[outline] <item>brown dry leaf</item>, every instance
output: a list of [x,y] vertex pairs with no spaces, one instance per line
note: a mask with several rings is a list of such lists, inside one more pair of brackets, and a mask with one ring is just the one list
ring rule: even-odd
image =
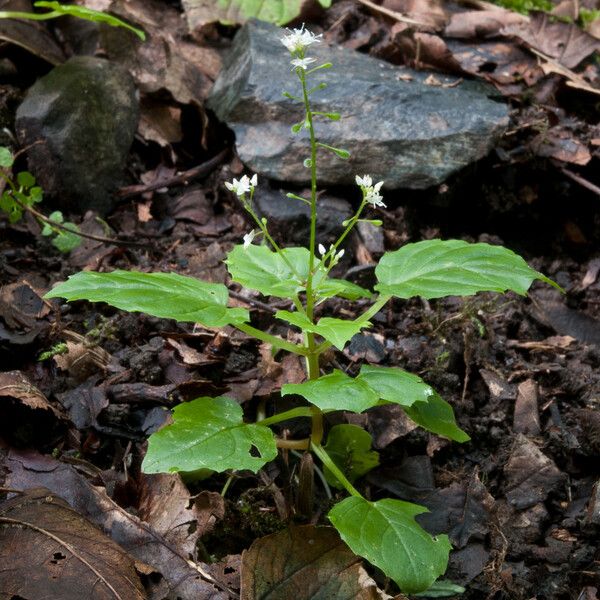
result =
[[529,379],[519,384],[517,396],[515,404],[513,422],[513,430],[518,433],[537,435],[541,432],[541,428],[538,401],[539,395],[537,383],[533,379]]
[[512,43],[489,41],[471,44],[456,40],[448,40],[448,46],[452,53],[454,58],[465,72],[485,79],[492,83],[505,95],[521,95],[524,85],[531,86],[541,79],[544,75],[535,58]]
[[382,7],[392,11],[400,13],[421,23],[433,31],[441,31],[446,24],[448,17],[441,0],[384,0]]
[[15,489],[27,489],[42,486],[63,497],[74,510],[90,519],[137,560],[149,565],[165,579],[159,580],[155,579],[148,596],[155,600],[179,596],[182,600],[196,600],[200,598],[210,600],[227,600],[227,594],[218,590],[212,583],[213,578],[208,574],[201,563],[195,563],[168,542],[151,526],[122,508],[109,498],[103,488],[94,486],[72,466],[34,452],[10,450],[3,462],[2,467],[7,473],[5,485]]
[[600,51],[600,41],[573,24],[568,24],[561,22],[552,22],[551,17],[545,13],[533,13],[528,24],[510,25],[502,29],[501,34],[505,36],[516,37],[532,48],[541,52],[554,59],[567,68],[574,68],[583,60],[595,52]]
[[460,12],[452,14],[448,23],[444,30],[444,37],[473,39],[471,38],[485,38],[497,34],[502,28],[517,24],[523,23],[528,21],[527,17],[515,12],[504,10],[475,10],[471,11]]
[[288,529],[256,540],[249,549],[242,554],[241,600],[253,600],[257,598],[292,598],[296,600],[307,600],[318,597],[333,600],[340,598],[350,598],[358,600],[371,600],[391,598],[379,590],[362,566],[359,558],[350,551],[333,528],[325,527],[301,526]]
[[180,142],[183,136],[181,125],[181,108],[167,105],[164,100],[160,100],[151,96],[145,96],[140,103],[140,119],[138,128],[140,133],[144,139],[158,143],[161,147],[168,147],[173,143]]
[[78,382],[82,382],[99,371],[104,371],[111,359],[111,355],[100,347],[95,344],[91,344],[85,337],[73,331],[65,330],[63,334],[67,340],[66,343],[68,351],[66,353],[54,355],[53,359],[59,369],[65,371]]
[[0,286],[0,340],[5,340],[11,344],[29,344],[41,333],[50,327],[49,323],[43,319],[49,312],[49,306],[32,286],[24,281]]
[[46,488],[36,488],[0,504],[0,588],[4,598],[59,598],[63,600],[79,600],[83,598],[93,598],[99,600],[139,600],[147,598],[135,569],[133,558],[62,500]]
[[[29,20],[0,19],[0,40],[20,46],[32,54],[54,65],[58,65],[66,60],[64,52],[49,33],[45,24]],[[0,0],[0,10],[9,11],[34,12],[31,0]]]
[[591,159],[591,154],[588,148],[570,132],[563,129],[557,126],[544,133],[538,134],[530,143],[531,148],[539,156],[553,158],[560,161],[580,165],[586,165]]
[[192,499],[179,474],[165,474],[141,475],[140,486],[139,517],[148,524],[184,556],[192,560],[196,559],[196,547],[199,538],[212,529],[217,519],[224,517],[224,502],[222,496],[217,493],[205,492],[199,501]]
[[504,468],[504,472],[506,479],[506,497],[512,506],[519,510],[525,509],[545,500],[551,492],[565,482],[567,475],[558,469],[555,463],[543,453],[538,448],[534,443],[522,434],[517,434],[508,460]]
[[29,381],[25,375],[19,371],[0,372],[0,397],[6,397],[16,399],[23,405],[34,410],[41,410],[48,411],[53,414],[56,418],[62,419],[66,418],[55,407],[50,404],[43,393]]

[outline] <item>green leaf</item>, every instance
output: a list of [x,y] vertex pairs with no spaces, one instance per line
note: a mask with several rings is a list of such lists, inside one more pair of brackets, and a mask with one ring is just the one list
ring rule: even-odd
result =
[[383,294],[404,298],[419,296],[429,299],[447,296],[461,296],[472,295],[481,291],[494,291],[501,292],[512,290],[522,295],[526,293],[534,279],[539,279],[557,287],[551,280],[529,267],[522,258],[506,248],[482,243],[472,244],[459,240],[429,240],[407,245],[398,250],[384,254],[375,271],[379,282],[374,288]]
[[1,146],[0,149],[0,167],[4,168],[8,168],[12,167],[14,161],[12,153],[9,148]]
[[404,407],[406,414],[416,423],[428,431],[432,432],[458,442],[465,442],[470,440],[469,436],[457,426],[453,410],[451,405],[440,397],[436,392],[425,401],[416,402],[409,407]]
[[425,591],[414,595],[417,597],[430,598],[439,598],[453,596],[461,594],[465,592],[465,588],[459,585],[453,583],[447,580],[437,580]]
[[322,277],[320,281],[317,275],[316,291],[321,298],[327,298],[337,296],[351,300],[356,300],[362,298],[371,298],[373,294],[364,288],[346,280]]
[[28,191],[29,197],[31,204],[38,203],[42,201],[43,197],[43,190],[42,188],[38,186],[33,186],[35,187],[31,187]]
[[263,294],[286,298],[295,298],[298,292],[304,290],[304,282],[307,276],[308,269],[309,253],[306,248],[287,248],[282,250],[289,264],[277,253],[272,251],[266,246],[251,245],[245,248],[241,245],[236,245],[228,255],[226,263],[233,280],[248,288],[256,290]]
[[428,511],[424,508],[411,503],[390,499],[371,502],[361,497],[352,496],[340,502],[329,512],[328,517],[343,539],[355,553],[365,558],[397,583],[401,590],[406,593],[416,593],[427,589],[446,569],[451,546],[446,535],[433,537],[418,525],[413,517]]
[[348,341],[363,328],[371,326],[371,323],[367,321],[360,322],[356,321],[351,321],[329,317],[324,317],[319,320],[317,324],[313,324],[304,314],[296,312],[282,311],[278,311],[274,316],[296,326],[306,332],[314,333],[319,335],[342,351]]
[[281,391],[282,395],[298,394],[322,410],[326,411],[337,410],[345,410],[359,413],[378,404],[379,397],[365,382],[358,379],[354,379],[339,370],[334,370],[334,372],[314,380],[306,381],[300,384],[284,384]]
[[[379,465],[379,453],[371,450],[372,440],[371,435],[359,426],[348,424],[332,426],[327,438],[327,443],[324,448],[329,456],[340,469],[351,483]],[[329,484],[339,489],[345,489],[325,465],[324,474]]]
[[114,27],[119,27],[124,28],[132,32],[136,35],[143,41],[145,40],[145,33],[141,30],[130,25],[124,21],[116,17],[103,12],[75,5],[63,5],[56,1],[40,0],[34,3],[34,7],[40,7],[47,8],[59,14],[55,16],[67,15],[72,16],[77,18],[94,22],[104,23]]
[[22,171],[17,174],[17,184],[23,188],[28,189],[35,185],[35,180],[34,176],[30,172],[26,171]]
[[[242,24],[253,18],[280,25],[288,24],[300,15],[304,0],[212,0],[208,2],[204,0],[188,0],[184,4],[189,19],[193,20],[193,23],[205,23],[219,21],[225,24]],[[332,0],[319,0],[320,4],[325,7],[330,6]]]
[[16,223],[21,219],[22,215],[22,210],[20,206],[16,203],[10,191],[4,191],[0,197],[0,209],[8,215],[9,221],[11,223]]
[[78,235],[79,229],[76,225],[70,222],[65,222],[63,225],[72,231],[68,231],[60,230],[56,232],[56,236],[52,241],[52,243],[60,252],[67,253],[78,247],[82,243],[82,238]]
[[221,327],[228,324],[245,322],[249,320],[248,311],[242,308],[227,308],[228,294],[227,288],[223,284],[210,283],[171,273],[146,273],[118,270],[111,273],[81,272],[72,276],[65,282],[59,284],[46,294],[45,298],[63,297],[70,301],[83,299],[94,302],[103,302],[130,312],[142,312],[162,318],[174,319],[183,322],[197,322],[209,327]]
[[337,155],[340,158],[345,160],[350,158],[350,152],[344,149],[334,147],[323,143],[317,142],[317,146],[321,147],[330,151]]
[[367,383],[377,394],[380,399],[406,407],[410,406],[419,401],[426,401],[435,394],[435,391],[418,376],[397,368],[362,365],[358,378]]
[[153,473],[209,469],[220,472],[230,469],[247,469],[257,472],[262,466],[276,457],[277,453],[276,443],[272,432],[269,428],[254,424],[244,424],[242,408],[232,399],[225,397],[214,398],[204,397],[176,406],[173,413],[174,423],[163,428],[150,436],[147,453],[144,459],[142,468],[145,473]]

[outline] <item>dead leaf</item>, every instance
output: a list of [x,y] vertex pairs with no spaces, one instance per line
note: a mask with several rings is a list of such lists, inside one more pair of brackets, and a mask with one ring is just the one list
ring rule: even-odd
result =
[[94,343],[92,343],[83,336],[73,331],[66,330],[62,333],[66,337],[67,352],[55,355],[53,359],[59,369],[68,372],[70,376],[78,382],[82,382],[99,371],[103,373],[111,359],[110,354]]
[[529,20],[525,16],[511,11],[501,10],[476,10],[474,11],[465,11],[452,14],[448,23],[444,30],[444,36],[455,38],[462,38],[466,39],[479,38],[486,38],[496,34],[503,28],[516,24],[527,22]]
[[439,31],[443,29],[447,21],[448,17],[441,0],[384,0],[382,7],[409,17],[429,28],[433,31]]
[[517,396],[515,404],[513,422],[513,430],[518,433],[526,434],[537,435],[541,432],[540,417],[538,403],[538,385],[534,380],[529,379],[519,384]]
[[565,162],[580,165],[586,165],[591,159],[591,154],[588,148],[570,132],[557,126],[537,135],[530,143],[531,148],[539,156],[553,158]]
[[63,600],[79,600],[83,598],[127,600],[139,600],[147,598],[134,567],[134,560],[121,548],[75,511],[63,500],[44,488],[36,488],[3,503],[0,507],[0,588],[5,598],[59,598]]
[[0,340],[5,340],[11,344],[20,345],[30,344],[42,333],[50,328],[50,324],[43,318],[50,312],[49,307],[34,288],[26,282],[22,281],[0,287]]
[[594,53],[600,51],[600,41],[582,30],[578,26],[558,21],[552,21],[552,17],[543,12],[531,13],[529,23],[505,26],[500,33],[505,36],[518,38],[528,46],[543,53],[556,60],[564,66],[571,69],[575,67],[583,60]]
[[203,493],[200,500],[192,499],[179,474],[141,475],[140,483],[139,517],[148,524],[182,555],[192,560],[197,558],[197,540],[213,528],[217,518],[224,517],[224,501],[220,494],[208,492]]
[[196,600],[203,597],[212,600],[227,600],[227,594],[219,591],[211,582],[212,578],[206,571],[201,563],[195,563],[183,555],[150,526],[118,505],[108,497],[104,489],[94,486],[72,466],[34,452],[9,450],[2,467],[8,471],[5,484],[15,489],[25,489],[42,486],[63,497],[74,510],[88,518],[135,558],[152,567],[165,578],[156,582],[149,594],[150,598],[158,600],[167,597],[179,597],[183,600]]
[[[0,40],[20,46],[29,52],[53,65],[58,65],[65,61],[66,57],[63,51],[49,32],[44,23],[28,20],[0,19]],[[32,4],[29,0],[0,0],[0,10],[9,11],[34,12]]]
[[0,397],[5,397],[12,398],[19,401],[19,403],[33,410],[42,410],[50,412],[53,416],[59,419],[65,419],[63,414],[48,402],[44,394],[28,380],[26,376],[19,371],[0,372]]
[[598,275],[600,272],[600,258],[595,258],[590,261],[587,268],[586,273],[578,289],[584,290],[596,282]]
[[522,434],[518,434],[515,441],[507,463],[504,468],[506,480],[506,497],[511,505],[518,510],[528,508],[540,502],[544,502],[548,495],[566,480],[566,474],[560,471],[554,462],[538,449],[536,445]]
[[242,555],[241,591],[240,600],[253,600],[257,598],[292,598],[296,600],[307,600],[315,598],[350,598],[358,600],[370,600],[390,598],[380,591],[361,565],[360,559],[350,551],[333,528],[325,527],[302,526],[289,528],[281,532],[258,539]]

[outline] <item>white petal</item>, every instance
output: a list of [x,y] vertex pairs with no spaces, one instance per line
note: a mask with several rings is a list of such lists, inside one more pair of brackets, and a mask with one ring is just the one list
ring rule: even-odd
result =
[[326,250],[324,246],[321,244],[318,245],[318,250],[321,256],[325,255],[326,254]]

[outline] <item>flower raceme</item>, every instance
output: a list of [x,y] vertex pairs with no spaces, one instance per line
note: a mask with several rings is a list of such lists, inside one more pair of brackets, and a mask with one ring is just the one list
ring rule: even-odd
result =
[[239,181],[234,178],[232,182],[225,182],[225,187],[229,190],[233,192],[238,196],[242,196],[249,192],[253,191],[257,184],[257,175],[255,174],[250,178],[246,175],[242,176]]
[[303,53],[306,48],[314,43],[320,43],[321,41],[322,34],[316,35],[305,29],[304,24],[303,24],[300,29],[287,30],[290,32],[281,39],[282,44],[288,49],[290,53],[294,55],[296,54]]
[[369,175],[365,175],[361,177],[357,175],[355,179],[356,183],[361,189],[363,193],[363,200],[373,205],[374,208],[381,207],[386,208],[386,206],[383,202],[383,197],[379,192],[384,182],[381,181],[373,185],[372,177]]

